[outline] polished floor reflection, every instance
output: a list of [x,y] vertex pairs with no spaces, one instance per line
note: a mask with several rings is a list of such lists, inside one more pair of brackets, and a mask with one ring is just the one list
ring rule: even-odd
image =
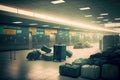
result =
[[77,49],[73,49],[73,46],[68,46],[67,49],[72,51],[73,52],[73,56],[71,58],[67,58],[66,61],[61,62],[45,61],[41,60],[33,61],[28,61],[26,60],[26,56],[29,51],[32,51],[30,50],[25,50],[4,52],[0,52],[0,80],[90,80],[88,79],[83,79],[79,77],[77,78],[73,78],[59,75],[59,65],[66,63],[73,63],[71,62],[77,58],[86,58],[90,56],[91,54],[95,54],[94,53],[99,51],[98,46],[99,46],[98,43],[94,43],[92,48]]

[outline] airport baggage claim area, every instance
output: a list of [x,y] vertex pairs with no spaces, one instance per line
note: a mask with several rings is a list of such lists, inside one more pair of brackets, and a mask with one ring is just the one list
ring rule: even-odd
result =
[[120,10],[119,12],[120,4],[119,0],[62,0],[0,0],[0,80],[120,80],[120,22]]

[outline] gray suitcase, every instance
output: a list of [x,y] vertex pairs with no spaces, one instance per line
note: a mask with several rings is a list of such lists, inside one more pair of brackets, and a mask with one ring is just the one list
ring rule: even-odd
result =
[[95,65],[83,65],[81,68],[81,77],[87,78],[90,79],[98,79],[100,76],[100,67]]

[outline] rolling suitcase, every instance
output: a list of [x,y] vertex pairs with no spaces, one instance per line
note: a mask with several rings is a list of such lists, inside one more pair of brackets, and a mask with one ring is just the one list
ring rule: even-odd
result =
[[44,45],[41,47],[41,50],[47,53],[50,53],[51,51],[51,49]]
[[98,79],[100,76],[100,67],[95,65],[83,65],[81,68],[81,77],[87,78],[90,79]]
[[63,61],[66,60],[66,45],[62,44],[61,45],[57,44],[55,45],[54,46],[54,51],[53,60],[59,61]]

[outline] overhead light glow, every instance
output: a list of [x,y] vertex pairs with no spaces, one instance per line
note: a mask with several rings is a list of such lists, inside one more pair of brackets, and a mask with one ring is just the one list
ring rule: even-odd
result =
[[33,25],[39,25],[36,23],[30,23],[32,24],[28,24],[32,26]]
[[[21,11],[22,13],[21,14],[28,16],[37,18],[44,21],[54,23],[65,25],[70,26],[72,26],[76,28],[85,29],[95,30],[102,31],[113,32],[117,32],[112,30],[107,29],[94,25],[87,24],[79,21],[80,22],[76,22],[66,19],[53,16],[46,15],[44,14],[45,15],[41,14],[32,12],[18,9],[19,15]],[[47,26],[43,25],[43,27],[49,27],[49,25]],[[88,6],[86,9],[90,9]],[[1,7],[0,6],[0,10],[2,10]],[[5,10],[3,10],[3,11],[7,11]],[[11,6],[10,8],[12,8]],[[23,13],[24,12],[26,13]]]
[[113,20],[120,20],[120,18],[116,18]]
[[108,15],[108,13],[102,13],[99,15],[104,16]]
[[51,1],[52,4],[56,4],[65,3],[65,1],[63,0],[57,0],[55,1]]
[[20,21],[16,21],[11,23],[18,24],[24,23]]
[[97,17],[97,19],[103,19],[105,17],[99,16],[101,17]]
[[9,12],[16,13],[17,13],[17,9],[15,8],[2,5],[0,5],[0,10]]
[[89,7],[86,7],[82,8],[78,8],[81,10],[89,10],[91,8]]
[[28,16],[34,16],[34,13],[32,12],[19,9],[18,10],[18,14],[20,14]]
[[85,17],[92,17],[92,15],[85,15]]

